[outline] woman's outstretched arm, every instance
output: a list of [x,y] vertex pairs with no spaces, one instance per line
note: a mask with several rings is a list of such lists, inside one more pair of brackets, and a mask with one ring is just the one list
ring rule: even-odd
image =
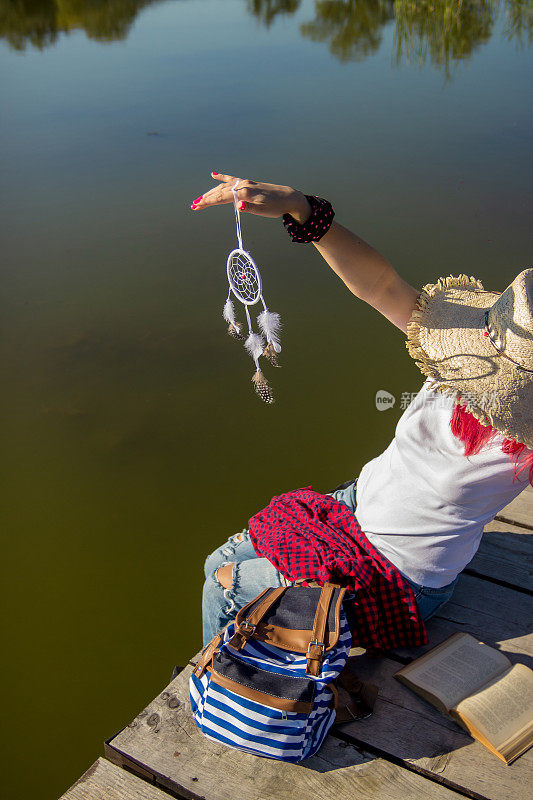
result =
[[386,258],[351,231],[334,221],[327,233],[314,245],[326,261],[354,295],[371,305],[405,333],[407,332],[407,324],[415,307],[418,292],[401,278]]
[[[402,279],[385,257],[349,230],[334,221],[328,231],[315,246],[326,261],[354,295],[371,305],[405,333],[418,295],[415,289]],[[280,217],[287,212],[303,225],[312,211],[304,193],[289,187],[243,179],[236,190],[241,203],[240,210],[266,217]],[[201,210],[210,206],[233,202],[232,187],[238,179],[233,176],[211,173],[221,183],[192,203],[193,210]]]

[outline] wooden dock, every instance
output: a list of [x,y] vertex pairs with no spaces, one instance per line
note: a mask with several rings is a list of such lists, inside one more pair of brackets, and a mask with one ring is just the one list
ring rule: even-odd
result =
[[[60,800],[164,800],[169,797],[211,800],[300,800],[357,797],[363,800],[395,800],[399,798],[457,800],[462,796],[483,800],[507,800],[530,797],[533,778],[533,749],[508,766],[392,677],[399,667],[428,648],[398,651],[385,659],[371,659],[354,651],[354,667],[360,677],[378,684],[381,690],[372,717],[340,726],[330,734],[319,753],[297,766],[248,755],[207,740],[195,727],[189,704],[188,685],[191,663],[128,725],[105,743],[105,758],[99,758]],[[533,666],[533,489],[527,489],[486,528],[480,549],[461,577],[452,600],[427,624],[431,647],[455,632],[465,631],[506,653],[511,661]]]

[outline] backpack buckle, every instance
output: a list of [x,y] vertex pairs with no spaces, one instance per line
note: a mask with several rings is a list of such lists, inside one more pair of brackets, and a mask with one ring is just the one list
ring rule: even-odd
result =
[[306,661],[307,659],[306,674],[315,676],[316,677],[319,675],[325,651],[325,644],[316,639],[309,642],[307,653]]
[[228,644],[236,650],[240,650],[246,643],[256,630],[256,626],[245,620],[239,624],[233,635],[229,640]]
[[256,625],[251,624],[249,621],[245,620],[239,626],[239,630],[244,636],[249,637],[253,635],[256,629]]

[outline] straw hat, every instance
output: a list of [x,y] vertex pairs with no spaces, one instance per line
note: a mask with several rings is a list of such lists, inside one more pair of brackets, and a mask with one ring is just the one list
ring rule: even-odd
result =
[[433,388],[452,396],[483,424],[491,425],[507,438],[513,439],[533,449],[533,267],[520,273],[503,293],[485,291],[480,280],[466,276],[439,278],[437,283],[424,286],[407,327],[407,348],[423,373],[434,380]]

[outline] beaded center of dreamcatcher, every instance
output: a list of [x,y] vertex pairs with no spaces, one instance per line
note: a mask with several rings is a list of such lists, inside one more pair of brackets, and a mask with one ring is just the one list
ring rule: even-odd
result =
[[[278,366],[277,355],[281,350],[279,335],[281,323],[279,314],[269,311],[263,298],[261,276],[258,268],[250,254],[243,249],[238,196],[236,190],[240,181],[238,179],[232,188],[234,202],[238,247],[231,251],[227,259],[227,274],[229,286],[228,294],[223,312],[224,319],[229,323],[228,332],[233,338],[244,341],[244,346],[254,361],[256,370],[252,378],[256,392],[267,403],[274,402],[273,392],[259,366],[259,358],[264,355],[274,366]],[[231,294],[244,305],[248,328],[248,337],[243,336],[241,323],[237,322],[233,303],[231,298]],[[254,333],[249,308],[260,301],[264,309],[256,318],[261,333]]]

